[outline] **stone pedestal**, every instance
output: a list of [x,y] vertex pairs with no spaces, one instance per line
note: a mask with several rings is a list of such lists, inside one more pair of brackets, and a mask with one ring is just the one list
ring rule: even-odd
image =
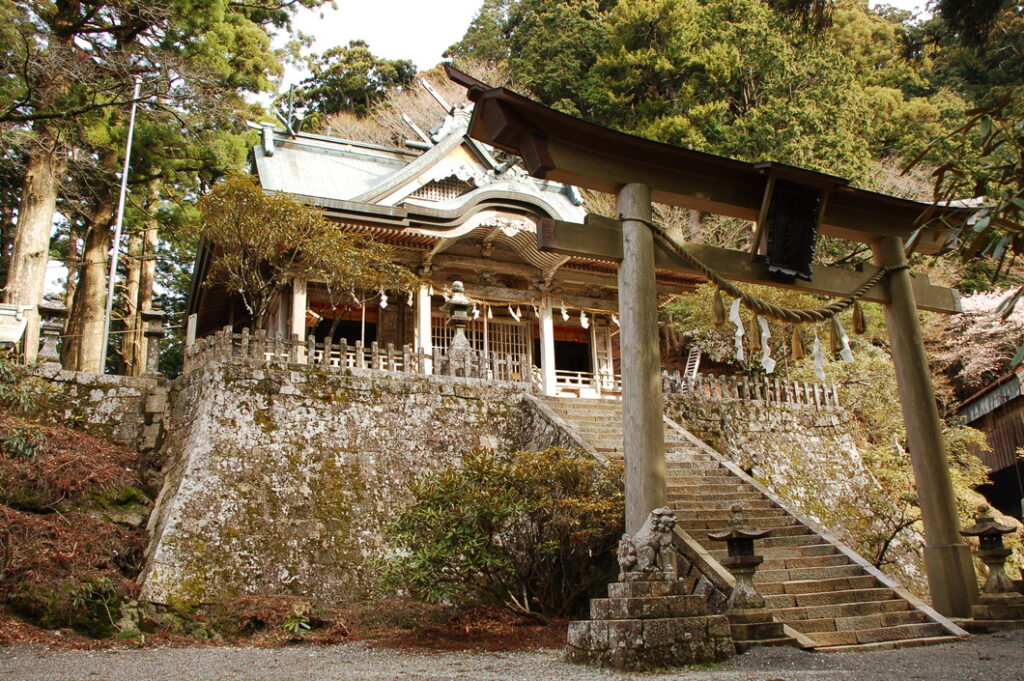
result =
[[617,582],[609,585],[609,598],[591,600],[591,620],[571,622],[568,631],[567,658],[571,661],[622,670],[645,670],[683,666],[695,663],[721,661],[735,653],[728,619],[723,615],[707,615],[703,596],[688,595],[687,583],[667,574],[665,579]]
[[972,607],[972,619],[989,621],[996,620],[1006,621],[1015,620],[1020,622],[1020,627],[1024,629],[1024,595],[1017,593],[999,593],[995,594],[983,593],[979,599],[979,603]]
[[732,635],[737,653],[743,653],[755,646],[794,646],[799,647],[799,642],[785,633],[784,624],[773,620],[771,611],[763,609],[736,609],[727,613]]

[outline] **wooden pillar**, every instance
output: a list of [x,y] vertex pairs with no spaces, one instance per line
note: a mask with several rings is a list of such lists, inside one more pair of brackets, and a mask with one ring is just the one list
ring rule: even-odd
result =
[[545,395],[552,396],[556,394],[555,349],[552,305],[550,297],[545,297],[542,301],[539,311],[539,325],[541,360],[542,388]]
[[645,185],[631,182],[618,192],[617,209],[623,222],[623,258],[618,271],[623,403],[623,445],[625,465],[626,533],[636,534],[651,511],[666,504],[663,412],[658,327],[658,311],[654,264],[654,238],[649,226],[630,217],[651,220],[650,189]]
[[[890,274],[886,280],[891,302],[885,306],[885,315],[922,517],[925,535],[925,563],[932,601],[936,610],[947,616],[970,617],[972,604],[977,600],[977,583],[970,553],[959,532],[956,504],[939,417],[919,323],[909,270],[901,269]],[[897,237],[884,237],[874,248],[875,261],[882,266],[906,266],[903,242]]]
[[421,284],[417,292],[416,309],[417,313],[416,336],[417,348],[423,352],[428,359],[425,359],[424,374],[432,374],[433,363],[431,358],[432,352],[431,303],[430,284]]
[[[289,332],[291,339],[305,340],[305,322],[307,306],[307,281],[297,277],[292,283],[291,302],[291,315]],[[306,363],[304,348],[299,347],[296,358],[299,363]]]

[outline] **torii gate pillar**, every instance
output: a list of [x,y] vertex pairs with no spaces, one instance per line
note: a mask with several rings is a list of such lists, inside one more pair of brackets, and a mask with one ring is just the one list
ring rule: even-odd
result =
[[879,265],[904,268],[892,272],[887,279],[890,301],[884,308],[896,376],[925,532],[924,556],[932,601],[936,610],[947,616],[970,617],[972,604],[978,599],[978,587],[969,549],[960,536],[955,499],[941,427],[916,308],[913,290],[902,240],[888,235],[873,247],[875,259]]
[[617,209],[622,219],[623,257],[619,269],[619,308],[621,316],[620,346],[621,350],[623,426],[623,452],[625,467],[626,532],[633,535],[639,530],[652,510],[666,504],[663,412],[658,325],[658,307],[654,261],[655,253],[653,232],[642,220],[651,220],[650,190],[645,184],[631,183],[623,186],[617,194]]

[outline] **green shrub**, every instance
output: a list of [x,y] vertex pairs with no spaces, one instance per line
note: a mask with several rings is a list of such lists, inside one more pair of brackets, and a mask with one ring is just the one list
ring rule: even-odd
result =
[[35,412],[42,408],[48,385],[36,378],[31,376],[28,368],[17,363],[9,351],[0,351],[0,405],[2,409],[17,414],[27,414]]
[[462,466],[429,473],[410,486],[414,502],[397,512],[383,530],[395,553],[381,565],[385,586],[431,602],[465,600],[501,604],[519,613],[561,616],[576,612],[595,589],[613,579],[615,567],[613,549],[623,528],[622,468],[605,468],[588,456],[552,447],[538,452],[499,452],[479,449],[463,457]]

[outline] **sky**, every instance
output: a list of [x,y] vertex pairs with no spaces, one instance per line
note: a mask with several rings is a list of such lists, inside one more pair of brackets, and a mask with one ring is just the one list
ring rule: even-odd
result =
[[[338,45],[347,45],[350,40],[361,39],[366,41],[375,55],[391,59],[411,59],[419,70],[426,70],[440,62],[443,51],[461,38],[480,6],[482,0],[441,0],[437,2],[422,0],[337,0],[338,9],[325,7],[320,10],[299,10],[294,27],[315,37],[314,51],[319,52]],[[887,0],[881,3],[872,0],[871,5],[885,4],[920,13],[925,5],[925,0]],[[285,86],[297,83],[303,76],[293,69],[286,77]]]

